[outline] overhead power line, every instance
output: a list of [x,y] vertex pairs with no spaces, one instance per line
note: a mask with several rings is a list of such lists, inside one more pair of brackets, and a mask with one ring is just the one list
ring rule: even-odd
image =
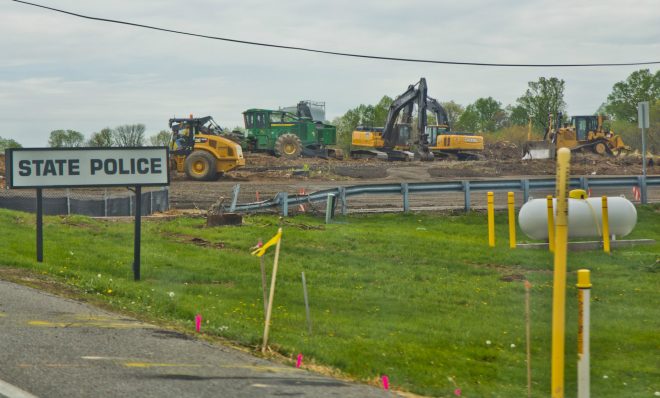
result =
[[619,63],[547,64],[521,64],[499,63],[437,60],[393,57],[359,54],[283,45],[251,41],[193,33],[124,21],[112,19],[88,16],[64,10],[33,3],[21,0],[11,0],[15,2],[85,19],[97,21],[131,26],[176,34],[202,38],[249,45],[308,52],[339,56],[379,60],[434,64],[494,67],[529,67],[533,68],[542,67],[603,67],[626,66],[635,66],[656,64],[660,64],[660,61],[627,62]]

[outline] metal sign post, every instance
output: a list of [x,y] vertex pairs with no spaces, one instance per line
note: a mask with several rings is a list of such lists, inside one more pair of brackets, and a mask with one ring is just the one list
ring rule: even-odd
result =
[[141,228],[141,214],[142,210],[141,201],[142,203],[141,194],[141,186],[137,185],[135,188],[135,198],[136,202],[135,211],[135,216],[134,253],[134,260],[133,264],[134,280],[139,282],[140,278],[140,268]]

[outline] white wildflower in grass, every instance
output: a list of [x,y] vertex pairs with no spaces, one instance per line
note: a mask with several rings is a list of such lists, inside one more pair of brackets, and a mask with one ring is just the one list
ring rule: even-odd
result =
[[515,348],[516,346],[516,345],[512,343],[510,346],[511,348]]
[[171,291],[169,292],[168,293],[169,297],[172,298],[175,296],[175,293]]
[[656,391],[654,394],[654,396],[660,396],[660,391]]
[[491,345],[491,341],[490,340],[486,340],[486,345]]
[[97,273],[97,277],[100,278],[103,276],[99,273],[98,275]]
[[603,379],[608,379],[609,378],[608,375],[603,375]]

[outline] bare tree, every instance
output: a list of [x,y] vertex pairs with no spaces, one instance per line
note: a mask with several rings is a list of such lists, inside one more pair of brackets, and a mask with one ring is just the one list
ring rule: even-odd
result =
[[140,147],[144,145],[145,139],[145,124],[134,124],[130,125],[126,125],[119,126],[114,129],[113,139],[115,146],[120,147]]

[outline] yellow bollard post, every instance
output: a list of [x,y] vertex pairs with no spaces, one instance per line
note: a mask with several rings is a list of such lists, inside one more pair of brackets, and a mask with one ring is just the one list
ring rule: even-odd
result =
[[554,212],[553,203],[553,199],[552,195],[547,195],[547,210],[548,232],[548,247],[550,252],[554,252],[555,230]]
[[590,273],[589,269],[580,269],[577,274],[578,284],[577,282],[578,292],[578,345],[577,349],[578,359],[578,398],[590,398],[590,292],[591,288]]
[[488,239],[490,248],[495,246],[495,235],[494,212],[494,196],[493,192],[487,192],[487,207],[488,229]]
[[508,201],[507,199],[508,207],[508,211],[509,233],[509,245],[511,249],[516,249],[516,240],[515,207],[515,198],[513,192],[508,192]]
[[602,196],[602,231],[603,245],[603,249],[605,253],[610,254],[610,243],[609,224],[608,203],[607,196]]
[[552,318],[551,383],[551,398],[563,398],[564,394],[565,312],[566,279],[567,263],[568,207],[567,193],[570,157],[570,149],[562,148],[557,151],[557,169],[556,190],[557,206],[556,229],[554,259],[554,272]]

